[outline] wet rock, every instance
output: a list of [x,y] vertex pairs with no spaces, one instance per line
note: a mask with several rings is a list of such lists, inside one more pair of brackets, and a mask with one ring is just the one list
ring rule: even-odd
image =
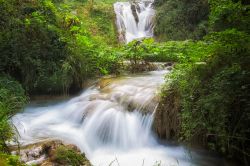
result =
[[173,69],[172,66],[170,66],[166,67],[167,70],[171,71]]
[[139,21],[139,18],[137,14],[137,8],[138,8],[136,3],[132,3],[131,6],[132,13],[136,22],[137,25]]
[[126,43],[126,31],[125,30],[121,30],[119,31],[118,32],[118,41],[122,43]]
[[[78,165],[84,165],[88,166],[91,164],[90,163],[76,146],[71,144],[65,144],[61,141],[53,140],[55,141],[51,141],[41,142],[21,147],[20,152],[17,151],[19,150],[15,150],[11,153],[14,154],[19,154],[20,157],[22,162],[24,162],[28,165],[34,165],[49,166],[53,166],[66,165],[59,162],[62,162],[58,159],[57,152],[58,154],[58,149],[63,148],[65,153],[69,151],[71,152],[71,156],[73,154],[77,156],[82,156],[82,163],[78,163]],[[65,164],[68,165],[69,163]]]
[[163,70],[167,70],[171,71],[175,64],[176,63],[170,62],[166,62],[168,63],[162,62],[154,62],[142,61],[138,61],[136,64],[132,62],[128,61],[124,61],[123,64],[123,68],[125,71],[129,71],[133,73],[137,73],[147,71]]
[[163,65],[166,67],[168,67],[173,65],[173,63],[172,62],[168,62]]
[[101,88],[99,89],[102,89],[109,85],[114,79],[113,77],[104,77],[98,82],[98,86]]
[[168,62],[164,64],[165,69],[171,71],[175,65],[176,64],[172,62]]
[[147,71],[152,71],[160,69],[158,68],[159,66],[157,64],[149,62],[139,61],[141,62],[135,63],[137,64],[131,63],[130,63],[129,67],[128,65],[126,70],[128,70],[132,72],[133,73],[135,73]]
[[158,136],[163,139],[167,139],[169,140],[178,138],[178,137],[180,130],[180,117],[179,119],[180,103],[178,93],[174,91],[167,91],[170,93],[166,95],[166,96],[162,98],[158,107],[155,113],[155,119],[154,117],[153,127]]

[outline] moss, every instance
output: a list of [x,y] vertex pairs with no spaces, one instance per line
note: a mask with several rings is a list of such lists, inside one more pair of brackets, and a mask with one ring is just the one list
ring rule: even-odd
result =
[[81,154],[74,150],[74,149],[60,145],[56,150],[54,156],[52,160],[57,163],[59,164],[66,165],[70,165],[74,166],[85,165],[89,166],[90,164],[88,160],[86,158],[84,154]]
[[25,164],[24,164],[20,161],[18,156],[10,155],[3,153],[0,152],[0,165],[3,166],[25,166]]

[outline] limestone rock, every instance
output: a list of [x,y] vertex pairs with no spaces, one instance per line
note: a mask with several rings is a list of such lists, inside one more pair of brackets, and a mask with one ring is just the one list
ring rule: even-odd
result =
[[20,149],[20,153],[18,150],[14,150],[11,154],[18,154],[20,157],[22,162],[24,162],[28,165],[32,165],[49,166],[55,166],[66,165],[61,163],[64,163],[59,161],[58,162],[57,152],[59,148],[63,148],[65,149],[65,153],[67,153],[67,151],[70,151],[75,154],[81,156],[85,160],[79,165],[88,166],[92,165],[90,163],[76,146],[71,144],[66,144],[61,141],[55,140],[51,140],[53,141],[48,141],[36,143],[30,145],[22,146]]
[[179,98],[177,92],[173,92],[175,91],[171,92],[168,92],[171,94],[167,94],[166,97],[163,97],[155,113],[155,118],[153,123],[153,127],[158,136],[163,139],[167,139],[169,140],[178,138],[178,137],[180,130],[180,117],[179,119],[180,103]]

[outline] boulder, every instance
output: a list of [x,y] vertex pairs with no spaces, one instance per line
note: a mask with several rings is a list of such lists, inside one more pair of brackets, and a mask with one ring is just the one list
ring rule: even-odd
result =
[[83,155],[77,146],[70,144],[66,144],[61,141],[57,140],[53,140],[51,141],[46,141],[23,146],[20,149],[20,151],[16,150],[12,151],[12,154],[16,154],[20,156],[22,162],[23,162],[29,165],[54,166],[65,165],[76,165],[89,166],[91,165],[87,158],[86,158],[84,154]]

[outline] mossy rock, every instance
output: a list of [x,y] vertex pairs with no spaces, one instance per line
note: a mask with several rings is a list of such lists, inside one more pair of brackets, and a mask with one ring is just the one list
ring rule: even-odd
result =
[[[66,144],[61,141],[57,140],[48,140],[50,141],[40,142],[24,146],[21,147],[19,152],[18,153],[18,149],[14,149],[14,146],[12,153],[20,156],[21,162],[25,163],[29,165],[50,166],[66,166],[64,165],[71,166],[88,166],[92,165],[90,163],[83,153],[74,145],[70,144]],[[1,152],[0,155],[0,165],[2,166],[1,163]]]
[[60,145],[55,151],[55,152],[51,159],[56,165],[64,165],[81,166],[79,165],[89,166],[91,165],[89,161],[86,159],[85,155],[80,153],[73,148],[62,145]]

